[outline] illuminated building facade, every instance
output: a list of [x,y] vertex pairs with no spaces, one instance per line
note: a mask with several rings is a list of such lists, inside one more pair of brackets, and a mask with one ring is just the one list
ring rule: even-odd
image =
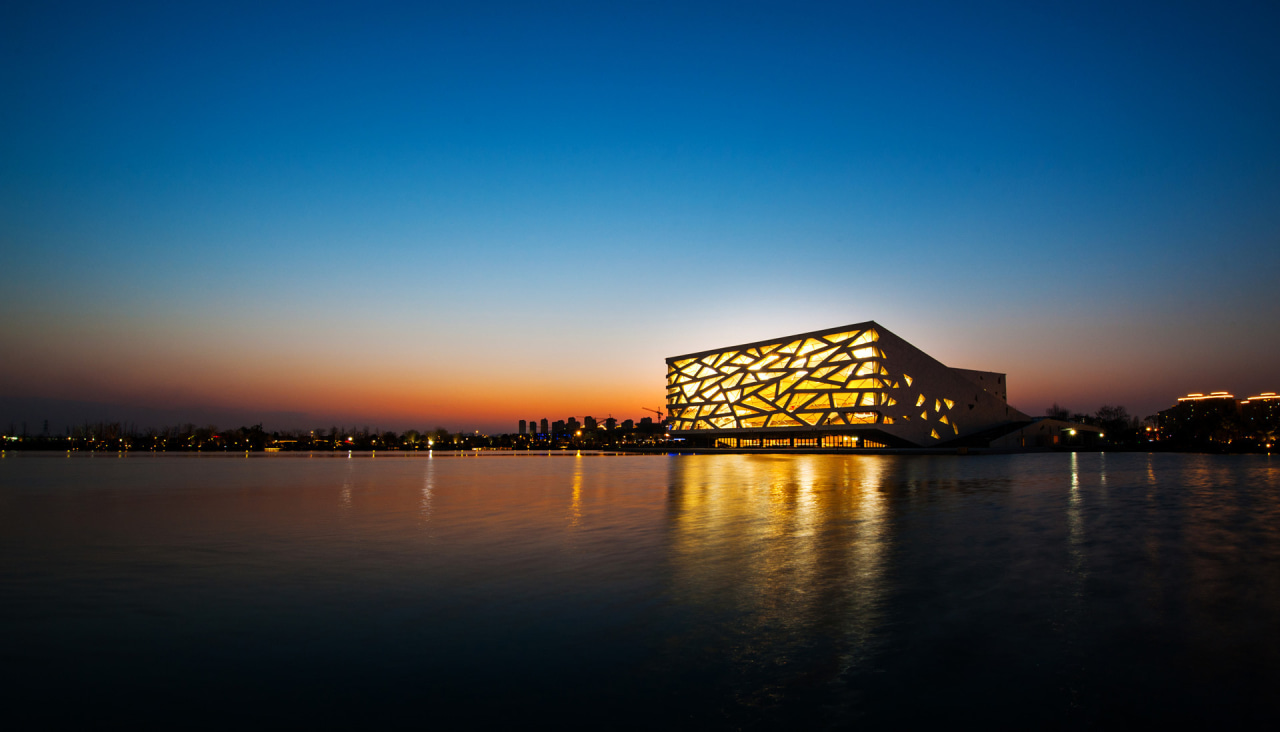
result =
[[672,435],[699,447],[924,447],[981,440],[983,436],[1001,434],[1030,418],[1007,405],[1005,377],[1000,373],[949,368],[874,322],[846,326],[668,358],[667,397],[668,422]]

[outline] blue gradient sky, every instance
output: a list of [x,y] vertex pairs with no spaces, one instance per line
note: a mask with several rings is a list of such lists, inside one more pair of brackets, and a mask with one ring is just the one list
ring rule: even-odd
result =
[[255,408],[402,424],[509,430],[515,419],[590,414],[638,418],[662,401],[664,356],[872,318],[950,365],[1009,372],[1010,402],[1034,414],[1055,400],[1081,411],[1116,402],[1147,415],[1188,391],[1280,391],[1280,12],[1275,3],[1085,3],[613,4],[78,4],[53,2],[8,8],[0,25],[0,340],[0,396],[74,399],[134,405]]

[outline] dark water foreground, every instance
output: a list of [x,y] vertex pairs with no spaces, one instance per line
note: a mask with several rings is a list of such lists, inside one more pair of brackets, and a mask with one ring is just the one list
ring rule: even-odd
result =
[[831,456],[590,456],[382,457],[16,456],[0,459],[0,653],[5,719],[174,726],[408,726],[434,728],[549,722],[561,727],[863,727],[973,726],[1039,728],[1120,727],[1160,723],[1275,724],[1280,712],[1280,462],[1264,456],[1102,454],[965,457]]

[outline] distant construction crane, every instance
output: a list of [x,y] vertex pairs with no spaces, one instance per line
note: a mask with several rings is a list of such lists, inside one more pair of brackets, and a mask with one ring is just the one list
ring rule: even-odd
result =
[[649,408],[641,408],[642,410],[654,413],[659,416],[659,423],[665,422],[665,416],[662,411]]

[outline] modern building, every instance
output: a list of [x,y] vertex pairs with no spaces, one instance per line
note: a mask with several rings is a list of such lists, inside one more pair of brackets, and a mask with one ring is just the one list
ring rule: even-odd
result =
[[698,447],[923,447],[972,444],[983,446],[1033,420],[1006,403],[1007,383],[1003,373],[950,368],[873,321],[711,350],[668,358],[667,403],[671,436]]
[[519,435],[526,435],[527,429],[525,420],[519,420],[518,427]]

